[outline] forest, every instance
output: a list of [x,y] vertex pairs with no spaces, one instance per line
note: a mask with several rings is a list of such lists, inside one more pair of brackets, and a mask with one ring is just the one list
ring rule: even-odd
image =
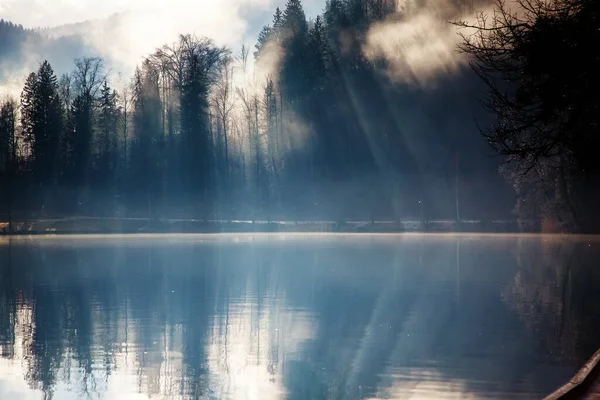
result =
[[[452,7],[441,7],[435,21],[453,26],[463,36],[453,51],[469,60],[432,79],[423,75],[433,59],[421,63],[425,71],[403,69],[400,80],[391,58],[380,54],[387,49],[369,46],[374,26],[401,25],[419,3],[384,0],[328,0],[321,16],[307,20],[300,0],[288,0],[283,8],[276,8],[271,22],[261,30],[254,49],[222,47],[209,38],[184,33],[144,58],[128,80],[108,68],[100,57],[75,58],[71,72],[57,75],[48,61],[40,60],[39,68],[28,75],[19,98],[4,97],[0,106],[0,213],[5,219],[52,218],[75,216],[271,220],[381,220],[418,219],[480,220],[519,219],[527,229],[594,230],[593,205],[598,196],[596,149],[598,123],[597,74],[592,73],[600,61],[600,52],[589,45],[599,38],[598,4],[591,0],[488,2],[452,1]],[[19,51],[11,46],[20,36],[43,35],[3,21],[0,25],[0,52]],[[461,21],[467,13],[476,17]]]

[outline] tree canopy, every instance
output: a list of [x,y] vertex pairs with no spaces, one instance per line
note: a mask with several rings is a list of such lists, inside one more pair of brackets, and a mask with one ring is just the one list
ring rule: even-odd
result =
[[563,0],[539,1],[519,0],[513,3],[497,0],[491,16],[480,13],[475,24],[463,22],[457,24],[465,29],[461,50],[471,56],[471,66],[488,88],[488,96],[484,103],[485,107],[496,116],[495,123],[483,132],[489,143],[501,154],[507,156],[507,164],[504,170],[519,195],[517,210],[525,219],[553,219],[568,229],[593,230],[599,226],[593,210],[600,196],[598,181],[600,166],[595,150],[599,143],[600,102],[597,97],[600,81],[597,72],[600,66],[600,53],[589,45],[600,42],[600,6],[598,2],[587,0]]

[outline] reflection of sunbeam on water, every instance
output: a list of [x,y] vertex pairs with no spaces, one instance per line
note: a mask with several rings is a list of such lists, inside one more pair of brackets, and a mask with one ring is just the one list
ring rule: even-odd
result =
[[[213,398],[248,399],[277,399],[285,397],[286,392],[283,380],[284,362],[294,358],[303,342],[312,338],[316,327],[313,316],[309,312],[286,309],[283,296],[274,296],[259,309],[256,299],[249,295],[244,299],[230,304],[214,316],[212,330],[207,341],[207,390]],[[41,372],[54,374],[55,378],[66,377],[51,390],[62,399],[78,399],[82,394],[80,386],[83,381],[90,395],[103,393],[112,399],[149,399],[155,397],[188,398],[178,394],[186,385],[185,367],[182,363],[182,326],[166,326],[158,328],[160,339],[153,342],[151,348],[143,348],[143,338],[139,337],[140,321],[132,320],[126,308],[116,322],[114,343],[107,348],[101,344],[108,342],[106,329],[102,325],[106,318],[99,308],[92,311],[93,329],[90,346],[92,350],[91,370],[87,372],[78,362],[78,356],[70,350],[58,356],[54,369]],[[31,333],[36,331],[32,308],[22,303],[16,313],[12,345],[2,344],[0,350],[5,357],[0,358],[0,392],[20,398],[38,398],[46,388],[39,386],[32,388],[27,378],[40,367],[29,353],[36,346]],[[105,362],[110,364],[111,371],[107,374]],[[43,380],[49,377],[37,376]]]
[[[28,383],[25,377],[27,372],[24,360],[25,353],[24,349],[31,344],[31,336],[26,334],[33,328],[33,310],[28,305],[21,305],[15,314],[15,318],[11,321],[14,325],[14,336],[11,338],[13,343],[5,343],[5,338],[1,338],[0,347],[0,354],[3,354],[0,358],[0,393],[7,393],[7,398],[17,397],[21,398],[22,394],[29,391]],[[37,393],[38,397],[42,392]]]
[[282,298],[276,298],[273,302],[260,310],[255,299],[236,304],[229,305],[215,319],[208,352],[209,356],[208,367],[212,390],[218,398],[243,399],[278,399],[286,397],[286,390],[283,381],[284,361],[293,358],[303,342],[312,338],[316,329],[314,325],[314,319],[308,312],[286,310]]
[[434,370],[420,369],[414,369],[403,373],[399,372],[390,376],[393,382],[390,387],[382,389],[378,396],[367,399],[369,400],[392,399],[416,399],[427,400],[450,399],[476,399],[481,398],[475,394],[470,394],[465,391],[465,383],[460,381],[449,381],[440,373]]

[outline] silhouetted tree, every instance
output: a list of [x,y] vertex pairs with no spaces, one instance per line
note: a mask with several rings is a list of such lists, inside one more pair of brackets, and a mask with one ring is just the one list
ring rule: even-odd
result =
[[257,42],[255,46],[256,50],[254,54],[256,60],[260,57],[260,54],[263,49],[268,43],[271,39],[272,30],[270,26],[267,25],[262,28],[257,39]]
[[142,195],[147,202],[148,212],[153,213],[159,195],[161,156],[162,136],[160,120],[160,113],[161,107],[158,84],[158,72],[150,62],[145,61],[141,70],[137,68],[132,85],[134,138],[131,148],[131,178],[136,193]]
[[307,88],[306,81],[306,71],[307,53],[306,48],[307,43],[308,27],[305,14],[300,0],[288,0],[284,10],[281,25],[282,45],[284,53],[280,72],[282,89],[284,90],[284,95],[292,104],[298,102],[305,92]]
[[16,155],[16,140],[17,136],[16,132],[17,124],[17,104],[13,99],[7,98],[0,103],[0,173],[2,173],[3,177],[9,173],[14,163]]
[[226,53],[225,49],[217,47],[208,39],[199,40],[190,36],[181,37],[183,48],[184,65],[183,63],[180,109],[182,144],[182,155],[184,162],[184,174],[189,192],[200,200],[204,208],[203,212],[205,216],[209,213],[209,200],[212,192],[214,167],[214,157],[212,149],[212,142],[209,132],[209,120],[208,111],[210,88],[216,79],[219,62]]
[[213,100],[216,117],[216,156],[218,177],[221,178],[221,183],[227,186],[229,185],[230,171],[230,138],[231,132],[230,127],[232,123],[231,119],[235,104],[235,99],[233,91],[234,72],[233,67],[233,60],[231,56],[224,56],[219,63],[217,69],[217,79],[214,86]]
[[21,98],[21,123],[25,141],[30,145],[32,153],[32,172],[36,182],[42,185],[56,184],[59,145],[62,126],[62,107],[58,92],[58,85],[57,78],[48,62],[44,60],[37,73],[33,73],[28,76]]
[[83,58],[75,60],[75,69],[72,76],[75,96],[71,107],[71,118],[72,122],[69,134],[71,136],[70,141],[73,145],[72,156],[72,182],[81,187],[89,183],[90,164],[95,126],[95,105],[98,92],[101,86],[104,81],[102,60],[98,58]]
[[17,172],[17,113],[18,105],[16,101],[10,97],[0,103],[0,186],[5,194],[3,197],[8,215],[8,232],[12,232],[14,193],[17,186],[16,176]]
[[[471,66],[488,88],[489,96],[485,107],[497,117],[490,129],[484,131],[485,137],[498,152],[508,157],[507,175],[517,191],[521,218],[546,219],[556,220],[566,229],[590,230],[600,226],[600,220],[594,210],[600,197],[600,164],[595,150],[600,143],[597,128],[600,123],[600,103],[597,98],[600,81],[597,73],[600,63],[598,53],[592,44],[600,41],[600,7],[598,2],[586,0],[555,0],[544,2],[517,1],[518,9],[513,12],[504,1],[497,0],[492,19],[481,13],[475,25],[460,21],[459,26],[475,31],[464,35],[461,49],[472,57]],[[523,202],[539,206],[535,209],[521,206]],[[569,61],[565,63],[556,63],[559,59]]]
[[101,185],[112,187],[114,183],[114,179],[118,162],[117,145],[118,137],[117,126],[119,115],[117,107],[117,93],[109,87],[106,80],[100,90],[98,117],[98,133],[97,137],[98,143],[98,155],[97,172]]

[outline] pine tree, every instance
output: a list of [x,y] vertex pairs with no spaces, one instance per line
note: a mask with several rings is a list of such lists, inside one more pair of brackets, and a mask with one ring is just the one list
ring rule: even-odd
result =
[[[324,18],[328,28],[329,32],[334,35],[339,36],[339,30],[348,26],[349,22],[346,13],[345,5],[343,0],[329,0],[326,4],[324,15]],[[340,38],[335,37],[336,40]]]
[[271,39],[271,35],[272,31],[271,27],[267,25],[262,28],[259,34],[256,45],[255,44],[256,51],[254,52],[254,56],[256,60],[258,60],[263,49]]
[[[182,143],[182,153],[186,185],[191,195],[199,196],[205,206],[211,196],[214,173],[215,158],[212,143],[209,120],[209,94],[217,76],[218,67],[223,57],[228,54],[225,49],[216,47],[210,39],[197,39],[191,36],[185,36],[181,38],[183,45],[183,80],[180,92],[180,108]],[[204,211],[206,216],[210,210],[206,206]]]
[[37,74],[30,74],[27,79],[21,99],[23,133],[26,141],[30,144],[33,158],[33,174],[38,183],[43,184],[56,183],[58,158],[58,152],[62,127],[62,118],[63,114],[61,102],[58,93],[58,85],[57,78],[48,62],[44,61],[41,65]]
[[0,179],[0,185],[3,189],[5,202],[8,213],[8,233],[12,232],[12,211],[14,200],[14,194],[17,184],[16,176],[17,170],[17,102],[10,98],[8,98],[0,104]]
[[160,125],[159,116],[159,105],[157,73],[148,62],[143,65],[143,70],[137,68],[133,81],[132,89],[133,99],[133,116],[134,142],[131,148],[133,181],[140,190],[149,192],[153,186],[154,181],[157,177],[157,171],[155,167],[156,160],[152,159],[156,154],[155,148],[159,138],[159,134],[157,130]]
[[277,7],[273,17],[273,19],[270,30],[270,39],[276,43],[281,44],[283,37],[283,15],[279,7]]
[[313,90],[322,91],[332,66],[332,60],[331,49],[326,34],[325,28],[321,17],[318,15],[313,25],[309,32],[308,45],[308,59],[310,64],[308,73],[309,85]]
[[16,153],[16,147],[17,105],[15,101],[9,98],[0,103],[0,176],[4,177],[10,173]]
[[102,183],[106,185],[111,183],[114,177],[116,171],[117,159],[117,122],[118,118],[117,101],[117,93],[109,87],[107,82],[105,81],[100,91],[99,105],[98,126],[98,177]]
[[306,82],[306,74],[308,60],[307,53],[307,42],[308,26],[304,12],[300,0],[288,0],[286,7],[283,13],[282,24],[283,39],[282,43],[284,58],[281,64],[281,71],[280,75],[281,81],[280,85],[284,92],[284,95],[291,104],[296,103],[303,98],[308,89]]
[[49,63],[44,61],[38,73],[38,86],[41,108],[40,121],[45,115],[46,119],[44,127],[41,131],[44,143],[45,161],[40,167],[46,169],[46,175],[40,171],[40,175],[45,176],[47,181],[56,183],[58,169],[60,141],[60,137],[62,132],[62,120],[63,112],[58,90],[58,81],[56,76]]
[[21,94],[21,125],[24,142],[31,148],[35,138],[34,134],[35,128],[35,118],[36,104],[35,97],[37,82],[37,74],[33,72],[28,75]]
[[186,167],[188,176],[189,190],[198,194],[202,193],[203,200],[206,200],[209,179],[211,162],[210,143],[208,135],[208,126],[207,99],[209,86],[208,77],[204,68],[202,56],[198,48],[191,48],[186,57],[186,67],[184,71],[184,79],[181,99],[181,123],[184,145]]
[[300,0],[288,0],[284,9],[282,21],[283,28],[287,34],[293,37],[305,35],[308,30],[308,26],[305,13]]
[[278,33],[281,31],[283,24],[283,15],[279,7],[277,7],[273,17],[272,29],[274,33]]
[[[277,158],[279,143],[278,145],[277,124],[277,95],[274,83],[272,79],[268,79],[265,87],[263,99],[263,107],[266,124],[267,148],[268,155],[270,159],[269,163]],[[275,168],[274,162],[271,167]]]

